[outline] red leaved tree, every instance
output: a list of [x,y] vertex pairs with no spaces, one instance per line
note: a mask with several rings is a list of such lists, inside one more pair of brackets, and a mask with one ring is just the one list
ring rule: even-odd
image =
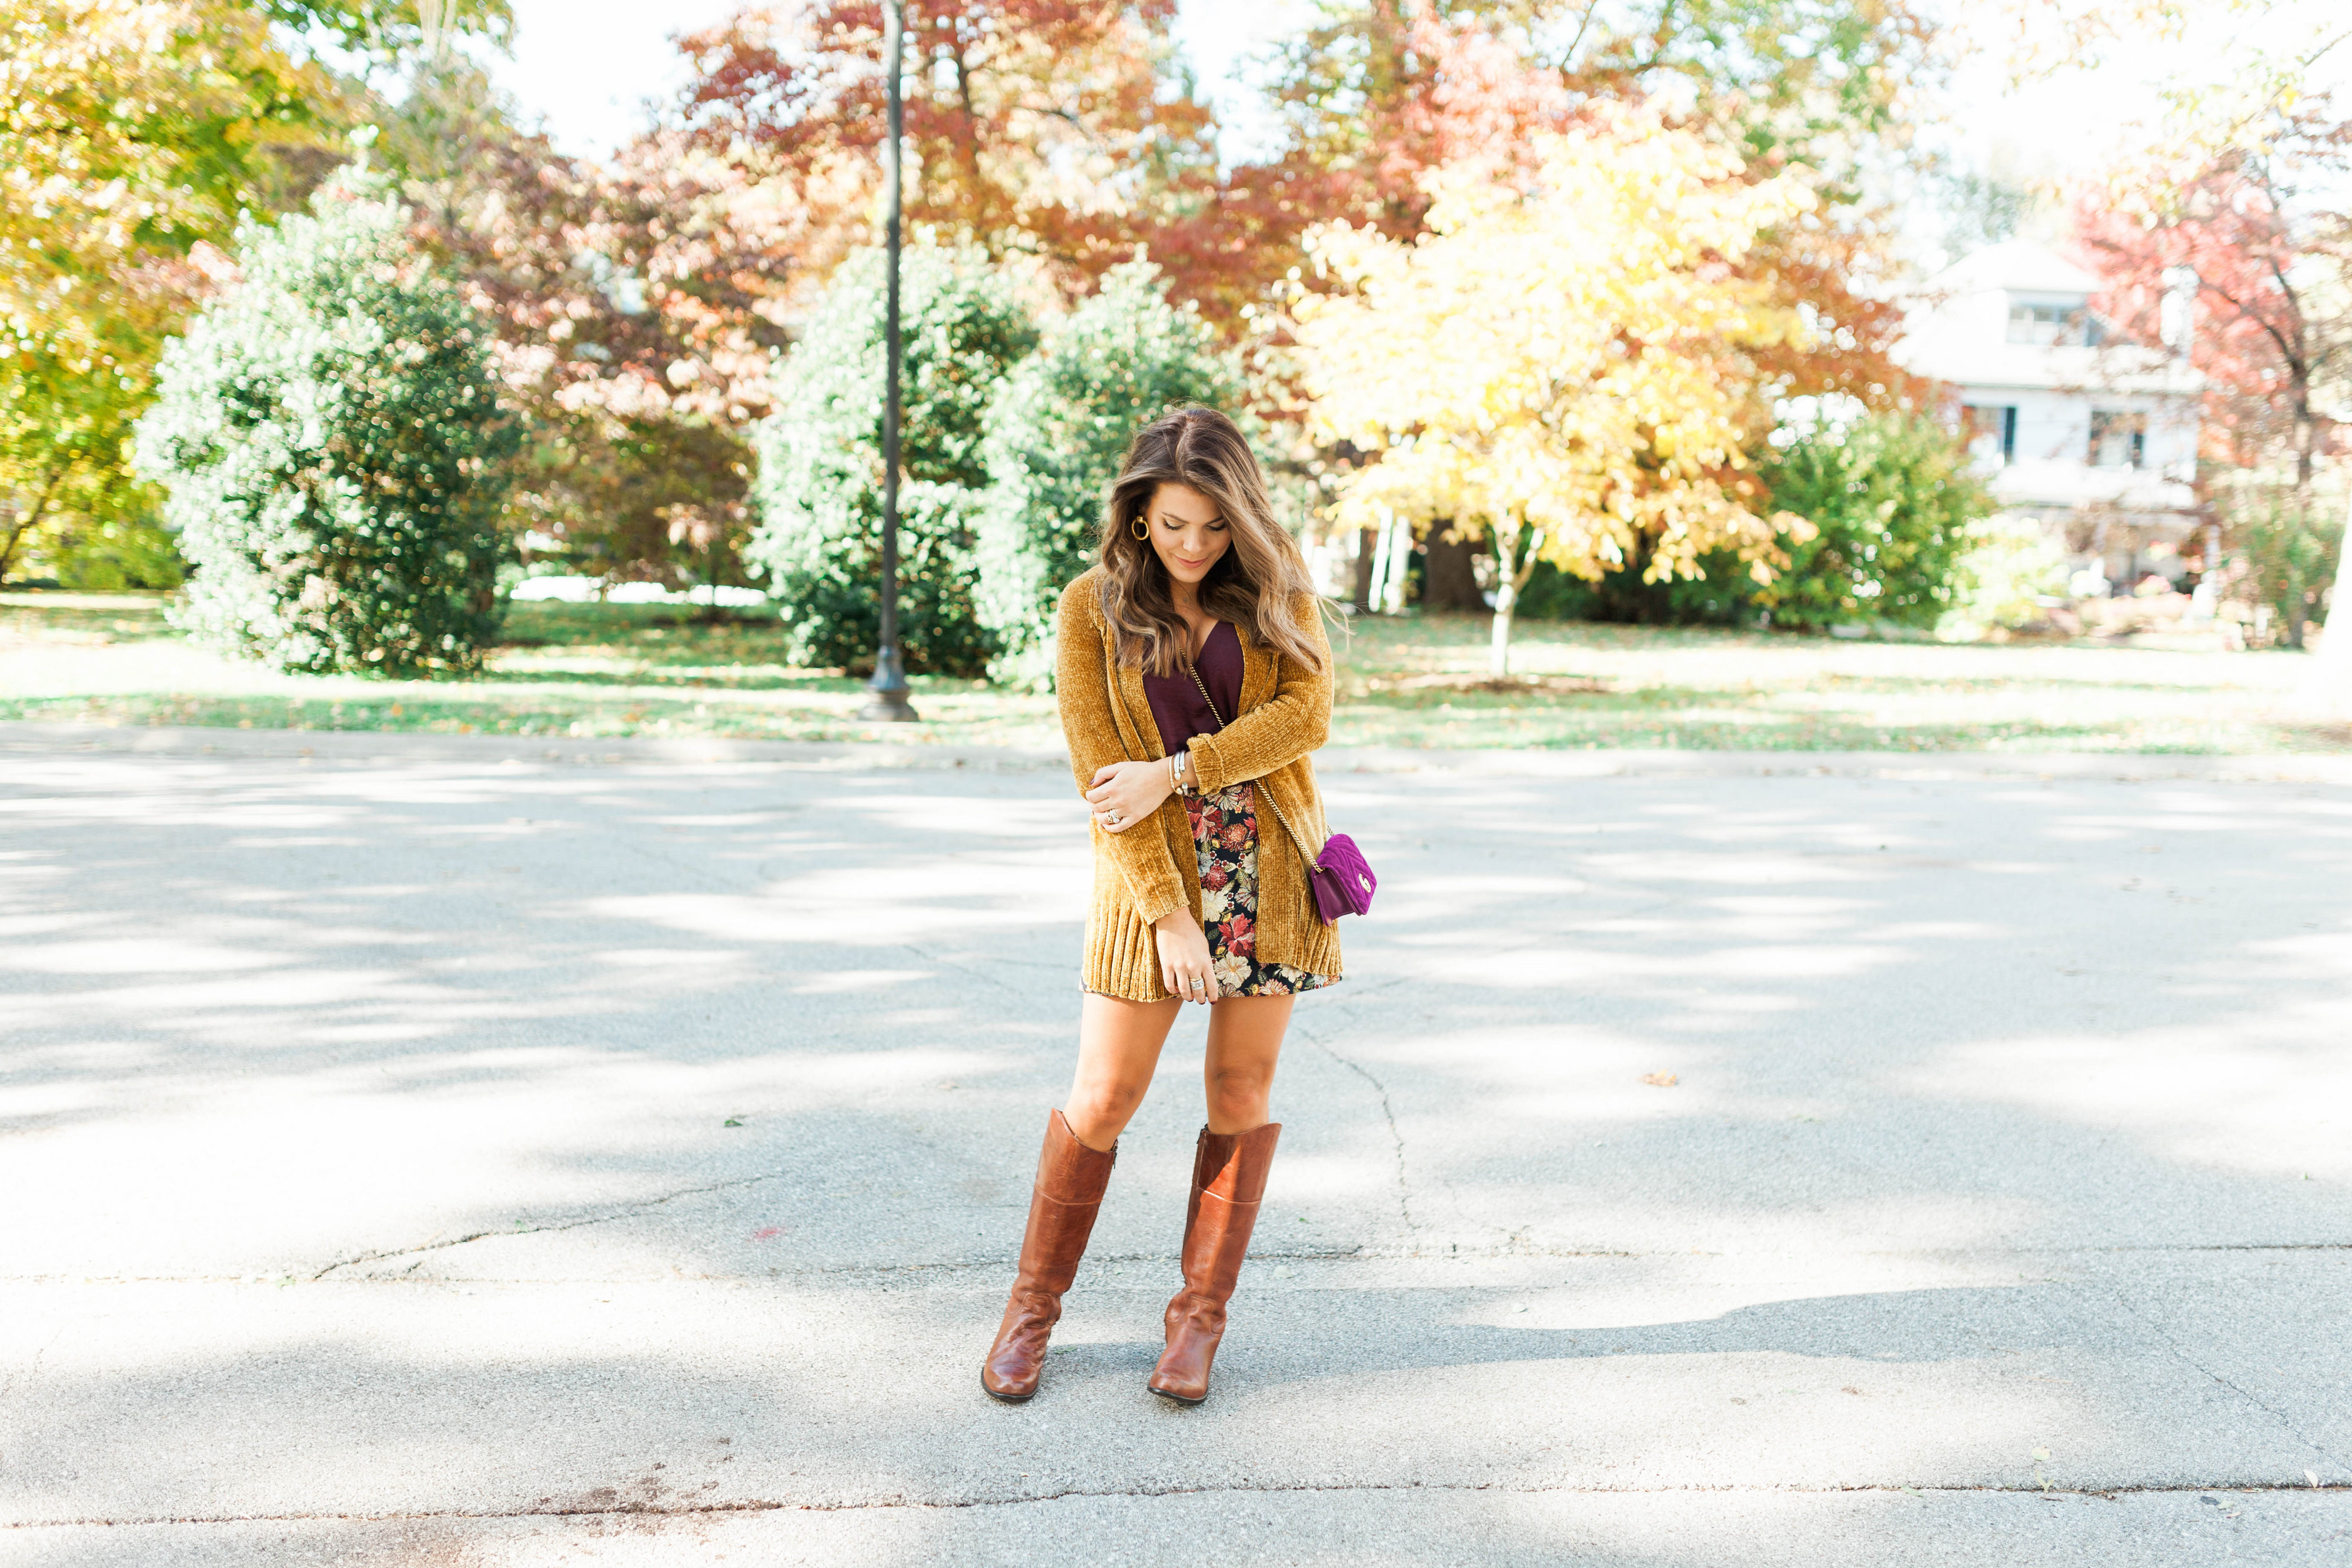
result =
[[2307,200],[2306,192],[2352,174],[2352,126],[2305,114],[2280,139],[2263,148],[2232,151],[2184,178],[2164,162],[2138,165],[2078,194],[2072,212],[2077,247],[2105,287],[2095,305],[2103,318],[2136,342],[2156,347],[2166,340],[2165,301],[2180,267],[2195,273],[2195,308],[2189,357],[2208,382],[2205,457],[2230,469],[2284,469],[2297,490],[2308,489],[2337,425],[2316,392],[2352,371],[2352,312],[2327,282],[2342,278],[2347,221]]
[[[2126,339],[2149,347],[2187,339],[2189,356],[2206,382],[2200,488],[2226,525],[2239,567],[2235,591],[2277,609],[2290,645],[2303,647],[2305,625],[2340,568],[2345,497],[2320,495],[2323,462],[2344,450],[2344,390],[2352,383],[2352,216],[2343,205],[2344,181],[2352,174],[2352,123],[2331,120],[2325,99],[2314,99],[2186,173],[2163,160],[2142,162],[2078,194],[2072,212],[2078,252],[2105,284],[2094,306]],[[2193,277],[2193,311],[2189,321],[2168,320],[2168,300]]]
[[675,131],[647,135],[606,165],[562,156],[540,134],[520,131],[477,73],[459,63],[419,82],[388,123],[383,155],[400,173],[424,242],[459,272],[469,298],[496,322],[498,355],[509,392],[533,423],[533,451],[515,502],[520,524],[556,540],[582,569],[611,575],[716,578],[726,573],[746,521],[742,508],[751,462],[743,432],[768,410],[771,356],[785,342],[789,295],[817,237],[808,192],[702,151]]
[[[1080,287],[1147,245],[1171,272],[1182,272],[1181,245],[1163,244],[1164,231],[1213,203],[1215,160],[1209,111],[1170,88],[1171,0],[908,0],[903,83],[908,154],[907,221],[976,242],[993,255],[1034,255],[1066,283]],[[871,0],[837,0],[808,6],[747,11],[725,26],[681,40],[697,70],[676,117],[689,144],[760,181],[781,180],[808,194],[803,265],[820,271],[873,233],[885,125],[881,8]]]

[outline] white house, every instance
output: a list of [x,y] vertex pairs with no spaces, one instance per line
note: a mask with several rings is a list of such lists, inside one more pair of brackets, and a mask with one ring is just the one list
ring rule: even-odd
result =
[[[2043,246],[2021,239],[1979,250],[1931,280],[1909,312],[1900,356],[1907,367],[1954,390],[1974,457],[2006,511],[2039,519],[2076,561],[2122,586],[2153,572],[2178,578],[2182,546],[2201,521],[2193,491],[2202,381],[2180,354],[2112,342],[2088,305],[2098,280]],[[2168,315],[2186,329],[2185,301]]]

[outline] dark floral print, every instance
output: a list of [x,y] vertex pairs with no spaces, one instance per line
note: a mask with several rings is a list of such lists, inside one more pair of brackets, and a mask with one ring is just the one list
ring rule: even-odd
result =
[[1258,885],[1254,784],[1245,780],[1213,793],[1186,795],[1185,807],[1196,843],[1202,897],[1202,918],[1220,997],[1289,994],[1334,984],[1337,977],[1318,976],[1286,965],[1259,963],[1255,956]]

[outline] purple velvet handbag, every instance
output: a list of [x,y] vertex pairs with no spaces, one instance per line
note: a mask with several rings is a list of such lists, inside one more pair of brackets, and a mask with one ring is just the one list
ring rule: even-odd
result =
[[[1368,914],[1377,885],[1377,878],[1352,838],[1344,833],[1330,833],[1318,855],[1284,818],[1270,791],[1257,792],[1308,862],[1310,888],[1319,918],[1328,926],[1344,915]],[[1187,659],[1187,666],[1202,698],[1222,730],[1225,723],[1197,671]]]
[[1327,840],[1320,855],[1311,862],[1310,884],[1319,916],[1326,925],[1334,924],[1341,915],[1368,914],[1378,881],[1352,838],[1344,833],[1332,833]]

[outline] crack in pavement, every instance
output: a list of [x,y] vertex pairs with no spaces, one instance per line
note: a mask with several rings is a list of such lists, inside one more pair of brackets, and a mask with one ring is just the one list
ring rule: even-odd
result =
[[2328,1448],[2309,1437],[2287,1416],[2227,1377],[2192,1357],[2160,1323],[2139,1312],[2119,1289],[2108,1292],[2125,1313],[2150,1330],[2179,1360],[2269,1416],[2285,1430],[2322,1458],[2341,1469],[2352,1470]]
[[2057,1490],[2014,1484],[1925,1488],[1872,1483],[1818,1486],[1689,1485],[1666,1487],[1527,1485],[1496,1482],[1435,1482],[1088,1488],[962,1500],[897,1500],[865,1502],[791,1501],[765,1499],[671,1504],[648,1501],[507,1510],[432,1510],[406,1512],[305,1512],[63,1519],[14,1521],[0,1528],[24,1530],[321,1521],[496,1521],[543,1518],[645,1516],[688,1518],[731,1513],[775,1511],[831,1512],[1011,1508],[1076,1499],[1152,1499],[1184,1496],[1271,1496],[1320,1493],[1493,1493],[1509,1495],[1644,1496],[1726,1495],[1831,1497],[1867,1496],[1923,1500],[2027,1496],[2056,1501],[2199,1495],[2206,1492],[2291,1496],[2315,1490],[2340,1499],[2347,1490],[2341,1486],[2314,1488],[2305,1481],[2239,1479],[2190,1484],[2150,1483]]
[[[941,954],[931,952],[913,942],[903,942],[898,945],[903,949],[926,962],[938,965],[981,980],[992,986],[1027,999],[1027,993],[1006,984],[1000,975],[986,967],[981,967]],[[1049,966],[1024,964],[1012,961],[1014,967],[1044,969]]]
[[684,1197],[728,1190],[788,1178],[792,1172],[771,1172],[681,1190],[622,1207],[611,1212],[556,1223],[504,1229],[487,1229],[444,1240],[429,1242],[416,1246],[365,1251],[326,1265],[310,1276],[310,1282],[318,1282],[337,1270],[361,1264],[455,1248],[488,1239],[556,1233],[624,1219]]
[[[2247,1243],[2110,1247],[1990,1249],[1867,1249],[1828,1256],[1859,1259],[2047,1259],[2058,1263],[2068,1258],[2126,1255],[2352,1251],[2348,1243]],[[1016,1260],[1009,1254],[1002,1258],[807,1266],[757,1273],[714,1273],[688,1277],[704,1282],[744,1282],[1004,1270]],[[1727,1254],[1675,1249],[1654,1251],[1591,1246],[1549,1246],[1509,1242],[1444,1253],[1444,1262],[1532,1259],[1658,1260],[1719,1260]],[[328,1266],[303,1282],[324,1282],[325,1274],[356,1263],[460,1246],[475,1240],[570,1229],[615,1220],[677,1198],[781,1178],[778,1173],[683,1190],[620,1211],[530,1229],[488,1230],[415,1248],[362,1254]],[[0,1285],[58,1286],[166,1284],[278,1284],[296,1278],[282,1271],[268,1273],[130,1275],[0,1274]],[[1436,1260],[1413,1249],[1360,1245],[1352,1247],[1251,1251],[1253,1260],[1316,1262],[1427,1262]],[[525,1277],[468,1276],[468,1282],[548,1285],[604,1285],[633,1282],[593,1276],[533,1276]],[[1176,1259],[1174,1252],[1120,1254],[1089,1251],[1089,1263],[1163,1263]],[[1439,1288],[1467,1291],[1527,1289],[1524,1281],[1506,1284],[1449,1284]],[[334,1283],[414,1284],[397,1276]],[[1815,1261],[1821,1254],[1785,1254],[1794,1260]],[[1738,1256],[1752,1262],[1760,1255],[1745,1251]]]
[[[460,1283],[602,1288],[656,1283],[765,1284],[813,1279],[848,1279],[981,1271],[998,1273],[1013,1269],[1018,1260],[1010,1253],[1003,1258],[883,1264],[843,1264],[736,1274],[667,1275],[657,1281],[578,1276],[463,1276]],[[247,1275],[0,1276],[0,1285],[88,1287],[143,1284],[254,1285],[319,1283],[387,1285],[438,1285],[452,1282],[437,1278],[416,1281],[403,1275],[327,1281],[324,1273],[357,1263],[455,1247],[472,1241],[573,1228],[628,1217],[610,1215],[533,1229],[493,1230],[416,1248],[365,1254],[333,1264],[304,1281],[290,1275]],[[1248,1257],[1255,1262],[1430,1261],[1413,1250],[1376,1249],[1263,1250],[1253,1248]],[[1633,1259],[1649,1255],[1592,1249],[1506,1249],[1448,1255],[1446,1260],[1484,1258]],[[1086,1264],[1171,1264],[1180,1261],[1177,1251],[1115,1255],[1090,1249]],[[1448,1287],[1465,1290],[1524,1290],[1524,1285]]]
[[2279,1251],[2322,1251],[2352,1250],[2352,1242],[2241,1242],[2237,1243],[2144,1244],[2120,1244],[2051,1250],[2073,1251],[2087,1253],[2182,1253]]
[[5,1404],[14,1394],[20,1375],[30,1388],[37,1382],[40,1363],[67,1332],[68,1324],[60,1322],[21,1369],[10,1369],[5,1377],[0,1377],[0,1404]]
[[1337,1061],[1366,1081],[1376,1092],[1395,1148],[1396,1177],[1402,1221],[1409,1235],[1418,1236],[1420,1228],[1411,1211],[1412,1192],[1407,1172],[1405,1145],[1392,1109],[1388,1091],[1379,1079],[1363,1067],[1338,1051],[1327,1041],[1310,1030],[1297,1027],[1298,1033]]

